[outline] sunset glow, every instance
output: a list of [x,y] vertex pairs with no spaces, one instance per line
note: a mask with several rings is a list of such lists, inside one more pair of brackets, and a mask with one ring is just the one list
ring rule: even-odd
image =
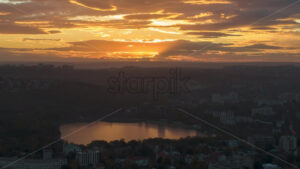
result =
[[[58,60],[62,58],[88,58],[120,60],[144,60],[155,61],[166,60],[209,61],[241,61],[300,61],[300,33],[300,20],[299,3],[292,4],[295,0],[290,1],[282,0],[277,1],[267,0],[263,2],[256,0],[250,2],[234,0],[155,0],[151,1],[121,0],[20,0],[0,0],[0,54],[6,56],[4,61],[20,59],[23,61],[38,60],[39,57],[50,60]],[[280,10],[287,5],[288,9]]]

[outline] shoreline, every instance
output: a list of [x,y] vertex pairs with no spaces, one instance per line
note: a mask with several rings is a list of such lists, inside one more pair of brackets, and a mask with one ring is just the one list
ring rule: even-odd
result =
[[[100,139],[95,139],[90,141],[90,143],[74,143],[80,145],[80,144],[84,144],[84,145],[92,143],[94,141],[100,141],[100,140],[109,142],[114,141],[116,141],[122,139],[126,140],[126,142],[128,142],[132,140],[145,140],[153,138],[159,138],[164,139],[177,140],[182,138],[193,137],[199,137],[203,138],[216,137],[212,134],[208,134],[207,132],[203,131],[202,131],[200,126],[197,126],[187,125],[180,122],[171,122],[163,120],[158,121],[146,120],[116,120],[112,121],[111,120],[107,121],[100,121],[98,122],[108,123],[127,124],[143,124],[156,125],[155,128],[159,127],[159,125],[162,125],[167,128],[171,129],[190,130],[190,132],[194,132],[194,134],[189,136],[181,136],[183,137],[174,138],[170,137],[170,138],[163,136],[159,136],[159,135],[154,137],[152,136],[149,137],[141,136],[146,138],[139,138],[138,133],[135,137],[137,138],[126,138],[124,135],[124,138],[116,139],[113,138],[112,140],[106,138]],[[63,137],[61,127],[74,124],[74,125],[79,124],[83,125],[89,123],[85,122],[73,122],[75,123],[70,123],[62,125],[59,128],[60,133],[61,133],[60,137]],[[63,139],[64,141],[71,142],[75,142],[77,141],[72,141],[67,139]],[[96,123],[92,125],[97,125],[97,123]],[[177,135],[180,136],[180,135],[181,134]]]

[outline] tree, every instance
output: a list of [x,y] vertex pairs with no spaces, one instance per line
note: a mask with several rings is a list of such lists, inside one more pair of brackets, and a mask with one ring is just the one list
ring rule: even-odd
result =
[[253,169],[263,169],[262,163],[257,161],[254,163],[254,165]]

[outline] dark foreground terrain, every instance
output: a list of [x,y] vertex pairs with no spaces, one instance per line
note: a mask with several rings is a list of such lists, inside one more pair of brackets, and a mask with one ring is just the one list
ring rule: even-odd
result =
[[[181,108],[217,126],[227,130],[245,139],[257,138],[264,136],[274,139],[274,144],[278,145],[281,137],[286,135],[299,136],[300,125],[300,67],[292,66],[271,66],[267,67],[249,66],[231,66],[217,69],[191,68],[140,68],[136,67],[110,68],[94,70],[82,69],[74,69],[71,65],[55,66],[42,64],[31,66],[18,66],[6,65],[0,67],[0,156],[13,156],[31,152],[60,137],[59,126],[63,124],[75,122],[87,122],[94,121],[122,107],[122,111],[106,119],[108,121],[128,122],[133,121],[157,121],[192,127],[208,134],[215,134],[224,139],[232,139],[229,136],[216,130],[194,118],[177,110]],[[168,79],[175,80],[179,83],[186,82],[186,86],[181,84],[174,88],[166,88],[165,81],[160,83],[159,79]],[[152,80],[147,86],[136,83],[137,79]],[[62,149],[62,143],[52,146],[57,150]],[[149,152],[152,160],[154,157],[153,152]],[[157,80],[154,84],[153,79]],[[162,163],[166,163],[163,159]]]

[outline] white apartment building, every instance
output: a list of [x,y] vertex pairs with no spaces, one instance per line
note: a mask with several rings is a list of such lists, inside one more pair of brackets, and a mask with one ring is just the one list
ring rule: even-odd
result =
[[76,154],[76,158],[78,161],[80,166],[96,165],[96,164],[100,162],[100,152],[98,151],[87,151],[85,152],[77,152]]
[[279,141],[279,145],[281,149],[288,153],[298,154],[297,153],[297,137],[295,136],[281,136]]
[[252,116],[256,115],[271,116],[275,115],[275,113],[272,108],[273,107],[263,107],[259,108],[256,108],[252,109],[252,113],[251,111]]

